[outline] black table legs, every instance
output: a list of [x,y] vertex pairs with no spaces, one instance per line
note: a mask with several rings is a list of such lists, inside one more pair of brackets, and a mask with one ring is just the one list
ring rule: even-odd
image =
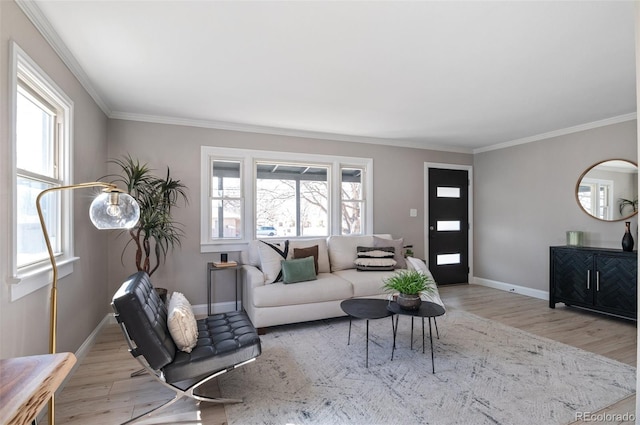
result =
[[[428,318],[429,322],[429,333],[431,349],[432,370],[432,373],[435,374],[434,360],[433,341],[432,334],[431,321],[431,317]],[[424,317],[423,319],[423,354],[424,352]],[[435,322],[435,317],[434,320]]]
[[[391,361],[393,361],[395,348],[396,348],[396,339],[398,326],[399,316],[401,315],[396,315],[396,320],[394,324],[392,315],[393,340],[392,353],[391,357]],[[431,353],[432,367],[432,373],[435,374],[434,358],[433,341],[432,334],[431,317],[428,317],[429,321],[429,333]],[[422,341],[423,355],[425,352],[425,326],[424,317],[422,317]],[[411,349],[413,349],[413,331],[414,329],[413,318],[412,316],[411,337]],[[437,322],[434,316],[434,321],[436,329],[437,335],[438,340],[439,338],[439,333],[437,327]]]
[[[395,315],[395,323],[394,320],[394,314],[391,318],[393,341],[391,359],[393,362],[396,345],[397,334],[399,323],[399,315]],[[431,355],[432,373],[435,374],[435,366],[434,359],[435,361],[433,341],[431,317],[427,317],[429,321],[429,335]],[[368,369],[369,337],[369,319],[366,319],[366,351],[365,364]],[[422,352],[425,353],[426,338],[425,337],[425,321],[423,316],[422,319]],[[350,315],[349,320],[348,340],[347,345],[350,345],[352,322],[352,318]],[[413,349],[413,343],[414,325],[413,318],[412,316],[411,331],[411,349]],[[437,336],[439,340],[439,334],[436,317],[433,318]]]
[[[366,366],[368,369],[368,359],[369,333],[369,321],[370,320],[366,319]],[[349,320],[348,345],[350,345],[350,341],[352,322],[352,318],[350,315]],[[393,316],[391,316],[393,334],[394,336],[394,348],[395,346],[395,330],[393,324]]]

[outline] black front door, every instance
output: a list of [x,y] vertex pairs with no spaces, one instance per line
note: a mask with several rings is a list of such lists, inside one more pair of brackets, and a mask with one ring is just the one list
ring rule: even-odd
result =
[[468,172],[464,170],[429,168],[428,172],[429,188],[428,228],[429,242],[429,268],[438,284],[468,283],[469,266],[468,255],[468,236],[469,228],[468,193],[469,185]]

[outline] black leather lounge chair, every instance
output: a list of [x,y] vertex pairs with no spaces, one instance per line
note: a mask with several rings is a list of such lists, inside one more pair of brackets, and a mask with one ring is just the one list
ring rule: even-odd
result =
[[167,402],[123,423],[128,424],[165,408],[184,397],[188,397],[201,401],[220,403],[230,403],[243,402],[239,399],[221,399],[195,394],[195,390],[206,382],[224,373],[254,360],[261,352],[261,344],[255,328],[245,312],[233,312],[213,315],[197,321],[198,327],[198,339],[196,347],[189,353],[177,350],[167,327],[167,308],[159,297],[145,272],[138,272],[127,279],[113,297],[112,306],[129,345],[131,354],[142,364],[145,369],[163,385],[170,388],[176,392],[176,396]]

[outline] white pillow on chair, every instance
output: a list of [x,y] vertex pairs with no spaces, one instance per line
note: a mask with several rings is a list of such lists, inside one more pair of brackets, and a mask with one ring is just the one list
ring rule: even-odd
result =
[[190,353],[197,343],[198,331],[197,326],[197,322],[190,303],[182,293],[174,292],[169,301],[167,322],[167,326],[171,336],[179,350]]

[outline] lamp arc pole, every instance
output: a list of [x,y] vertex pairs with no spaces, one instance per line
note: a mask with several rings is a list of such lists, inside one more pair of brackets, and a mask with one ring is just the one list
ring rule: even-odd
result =
[[[36,199],[36,205],[40,223],[52,268],[52,280],[50,310],[50,327],[49,350],[50,354],[55,354],[57,347],[57,290],[58,270],[53,249],[51,243],[41,205],[41,199],[46,195],[52,192],[97,187],[102,187],[107,191],[123,193],[115,184],[97,181],[63,186],[52,187],[44,190],[39,193]],[[48,410],[49,425],[55,425],[55,404],[54,402],[55,394],[52,393],[49,403],[49,412]]]

